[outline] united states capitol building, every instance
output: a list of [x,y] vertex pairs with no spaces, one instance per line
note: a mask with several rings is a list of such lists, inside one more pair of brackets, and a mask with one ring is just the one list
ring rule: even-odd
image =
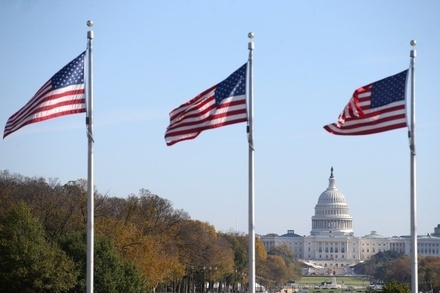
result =
[[[349,212],[349,207],[346,201],[344,194],[337,189],[332,167],[328,187],[320,196],[315,207],[315,213],[311,219],[312,229],[309,236],[302,236],[294,233],[294,230],[289,230],[283,235],[271,234],[260,236],[266,250],[269,251],[273,246],[286,245],[291,248],[296,258],[308,266],[309,273],[322,274],[330,273],[335,275],[350,274],[352,266],[369,259],[375,254],[382,251],[395,251],[410,255],[411,249],[411,236],[388,237],[379,235],[375,230],[368,235],[359,237],[354,236],[353,225],[353,219]],[[424,236],[418,236],[418,256],[440,256],[440,225],[438,225],[431,234]]]

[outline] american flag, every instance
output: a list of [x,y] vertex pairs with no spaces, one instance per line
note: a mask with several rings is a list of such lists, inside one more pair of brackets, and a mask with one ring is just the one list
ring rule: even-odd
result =
[[407,127],[405,94],[406,82],[408,69],[397,74],[359,88],[354,92],[352,97],[342,112],[339,116],[337,123],[329,124],[323,128],[334,135],[364,135],[377,133]]
[[3,138],[16,131],[22,127],[29,124],[61,116],[78,113],[86,112],[84,77],[84,65],[85,51],[58,72],[40,88],[27,104],[9,118],[5,126]]
[[246,94],[246,76],[247,64],[245,64],[228,77],[228,78],[214,86],[206,90],[189,101],[183,104],[170,112],[170,123],[166,130],[165,137],[166,144],[170,146],[178,142],[195,138],[204,130],[215,128],[228,125],[247,121]]

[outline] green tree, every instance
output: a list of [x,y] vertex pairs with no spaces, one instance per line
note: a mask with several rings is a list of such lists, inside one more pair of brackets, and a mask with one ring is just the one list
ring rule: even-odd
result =
[[0,292],[66,292],[74,286],[78,273],[74,266],[74,264],[60,248],[47,242],[45,236],[45,232],[42,225],[37,218],[32,215],[29,207],[25,203],[20,203],[13,208],[5,216],[0,219]]
[[410,293],[411,291],[408,285],[403,283],[398,283],[397,281],[393,280],[384,285],[382,291],[384,293]]
[[[133,264],[126,261],[116,250],[109,240],[99,236],[95,236],[94,271],[94,291],[98,293],[101,292],[109,293],[126,292],[140,293],[148,291],[144,280]],[[60,240],[61,246],[67,253],[74,260],[81,272],[78,278],[75,288],[68,292],[85,292],[86,288],[86,252],[87,248],[86,241],[86,234],[76,232],[64,236]]]
[[248,262],[247,243],[247,235],[242,234],[235,232],[231,232],[222,235],[223,238],[227,240],[230,244],[234,252],[234,261],[235,273],[239,275],[243,274],[247,269]]

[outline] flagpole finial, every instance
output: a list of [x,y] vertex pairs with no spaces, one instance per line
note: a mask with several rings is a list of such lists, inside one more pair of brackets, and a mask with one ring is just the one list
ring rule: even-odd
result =
[[253,39],[255,36],[256,35],[252,32],[249,32],[248,35],[249,40],[250,40],[248,44],[248,48],[249,50],[253,50],[254,48],[254,44]]
[[415,58],[416,56],[416,52],[415,48],[416,44],[416,40],[412,40],[411,39],[410,44],[413,48],[410,52],[410,56],[411,58]]
[[[93,31],[91,30],[89,30],[87,36],[89,40],[92,40],[94,37]],[[86,23],[86,25],[90,28],[92,28],[93,24],[93,21],[92,20],[88,20]]]

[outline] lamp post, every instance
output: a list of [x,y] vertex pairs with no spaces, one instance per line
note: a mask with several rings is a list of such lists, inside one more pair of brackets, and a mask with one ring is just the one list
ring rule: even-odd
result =
[[195,293],[194,278],[194,267],[192,266],[190,266],[190,273],[189,288],[189,292],[191,293]]
[[235,289],[237,281],[237,272],[236,268],[233,272],[232,288],[232,292],[235,293],[236,293],[236,289]]
[[208,293],[212,293],[212,267],[209,267],[209,272],[208,287]]
[[202,293],[205,293],[205,269],[207,268],[203,267],[203,275],[202,286],[202,290],[201,288]]
[[241,284],[240,292],[241,291],[242,292],[246,292],[245,286],[244,281],[245,283],[245,279],[246,273],[242,273]]

